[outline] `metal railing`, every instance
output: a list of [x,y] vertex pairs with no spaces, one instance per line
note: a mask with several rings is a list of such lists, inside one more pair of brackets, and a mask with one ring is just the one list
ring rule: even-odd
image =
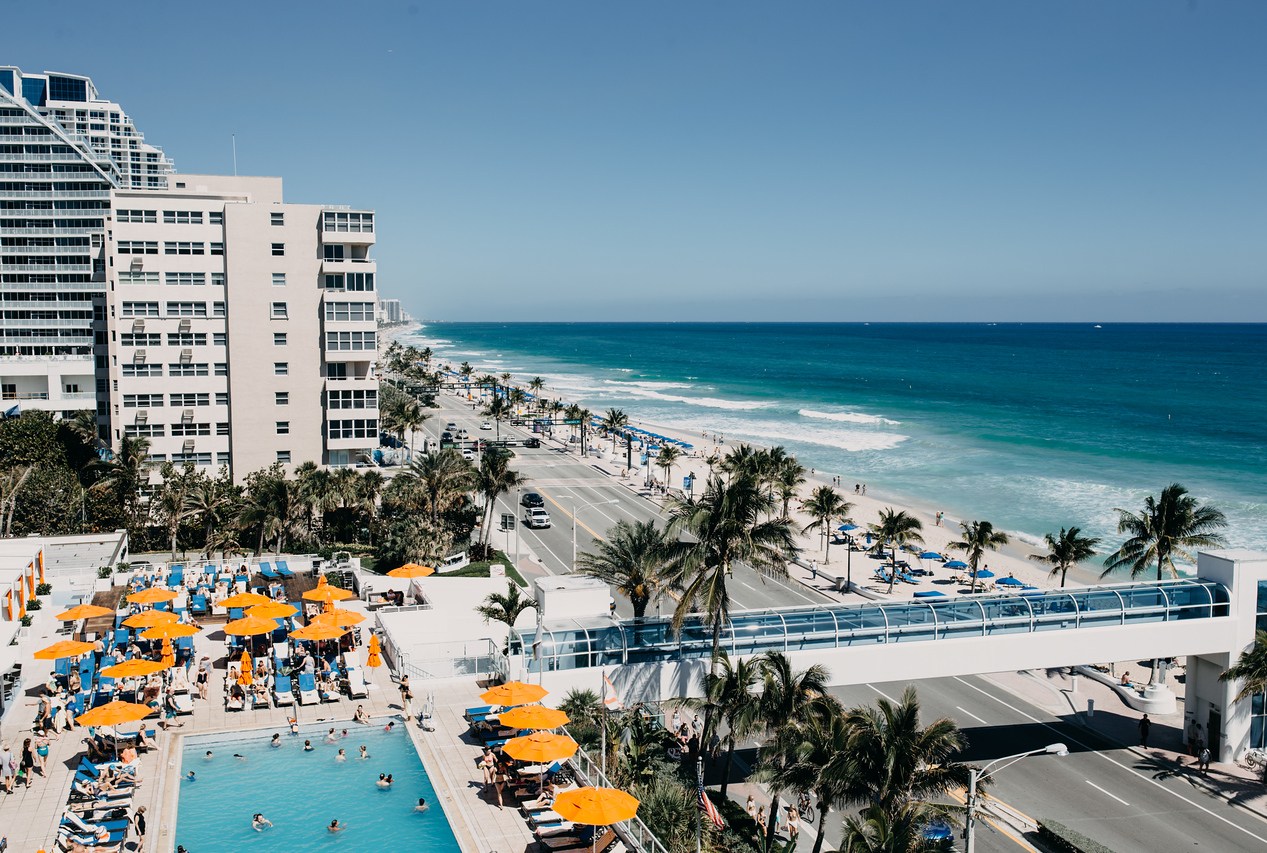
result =
[[476,677],[505,676],[509,668],[507,657],[492,640],[473,641],[469,643],[439,644],[428,644],[436,649],[436,654],[428,654],[426,646],[415,647],[408,651],[403,650],[392,641],[390,632],[383,631],[383,648],[398,670],[423,679],[466,678]]

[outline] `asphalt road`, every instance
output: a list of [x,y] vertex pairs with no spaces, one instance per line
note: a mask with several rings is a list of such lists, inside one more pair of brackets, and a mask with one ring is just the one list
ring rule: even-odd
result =
[[[584,552],[620,520],[666,519],[659,507],[602,470],[611,468],[597,457],[581,458],[576,445],[564,452],[557,442],[544,442],[541,448],[515,447],[512,468],[529,479],[519,493],[500,497],[495,513],[513,512],[517,520],[514,534],[502,532],[494,521],[493,544],[514,556],[517,535],[523,545],[541,560],[543,574],[565,574],[571,572],[574,531],[577,553]],[[735,567],[731,588],[733,607],[742,609],[824,603],[827,599],[794,583],[765,578],[744,565]],[[424,427],[429,436],[436,439],[450,421],[467,430],[471,437],[495,438],[496,431],[480,431],[479,426],[485,419],[450,395],[438,399],[442,407]],[[529,529],[523,526],[524,508],[519,505],[519,494],[533,490],[542,495],[553,526],[545,529]],[[530,431],[503,423],[500,429],[501,437],[520,440],[531,435]],[[617,595],[617,614],[633,616],[628,601]]]

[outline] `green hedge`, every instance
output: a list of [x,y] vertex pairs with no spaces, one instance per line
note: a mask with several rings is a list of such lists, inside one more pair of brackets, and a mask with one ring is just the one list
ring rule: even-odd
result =
[[1111,849],[1057,822],[1050,820],[1040,820],[1038,831],[1039,836],[1057,850],[1069,853],[1114,853]]

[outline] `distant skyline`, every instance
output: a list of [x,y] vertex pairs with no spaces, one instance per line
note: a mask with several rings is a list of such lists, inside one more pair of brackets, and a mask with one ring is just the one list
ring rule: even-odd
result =
[[283,176],[288,200],[345,202],[378,210],[381,292],[427,320],[702,320],[1267,321],[1267,50],[1267,5],[1260,2],[911,2],[488,3],[249,4],[233,1],[213,7],[138,2],[124,20],[104,25],[97,5],[63,3],[53,21],[38,4],[6,8],[7,43],[0,64],[85,74],[187,173],[230,173],[235,133],[240,173]]

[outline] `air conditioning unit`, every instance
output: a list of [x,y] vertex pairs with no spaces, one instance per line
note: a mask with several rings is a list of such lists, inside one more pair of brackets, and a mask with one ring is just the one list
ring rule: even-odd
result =
[[134,421],[135,424],[142,425],[148,423],[148,414],[146,410],[137,411]]
[[194,411],[191,409],[185,409],[182,414],[182,423],[187,424],[192,423],[194,418]]
[[146,361],[146,350],[142,349],[139,349],[134,352],[133,359],[133,364],[144,364]]
[[182,332],[190,332],[192,325],[192,321],[187,318],[182,319],[179,325],[179,330]]
[[195,445],[195,441],[192,439],[186,439],[183,445],[184,452],[189,453],[194,451]]
[[140,333],[144,332],[145,328],[145,321],[142,319],[135,319],[132,328],[132,333]]
[[191,363],[193,354],[191,349],[182,349],[180,356],[180,364],[187,364]]

